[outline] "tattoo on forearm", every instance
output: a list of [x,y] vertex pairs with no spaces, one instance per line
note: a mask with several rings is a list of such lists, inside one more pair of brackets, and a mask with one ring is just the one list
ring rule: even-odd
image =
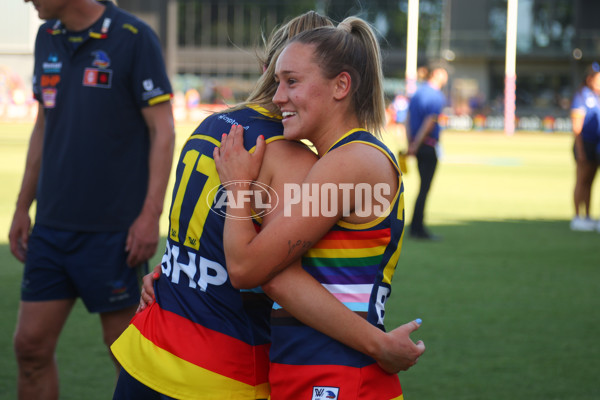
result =
[[288,266],[291,261],[295,260],[297,256],[303,253],[312,246],[312,242],[308,241],[296,240],[297,241],[288,240],[288,252],[286,256],[282,262],[277,265],[275,269],[277,271]]
[[294,242],[292,240],[288,240],[288,244],[289,248],[288,251],[288,255],[292,255],[296,251],[304,252],[306,250],[311,247],[312,243],[311,241],[306,241],[298,240]]

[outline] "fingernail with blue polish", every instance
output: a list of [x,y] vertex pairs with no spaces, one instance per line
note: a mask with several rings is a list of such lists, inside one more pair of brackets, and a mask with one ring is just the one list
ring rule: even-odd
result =
[[419,325],[421,325],[422,321],[420,318],[416,319],[415,322]]

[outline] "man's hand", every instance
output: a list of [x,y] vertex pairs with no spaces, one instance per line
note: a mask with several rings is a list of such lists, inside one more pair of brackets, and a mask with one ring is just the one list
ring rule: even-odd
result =
[[10,249],[13,255],[21,262],[25,262],[28,242],[31,225],[31,220],[27,211],[17,209],[14,214],[9,234]]
[[415,156],[417,152],[419,147],[417,143],[413,142],[409,145],[409,146],[406,154],[409,156]]
[[143,210],[130,227],[126,243],[126,251],[128,252],[127,263],[130,267],[135,267],[150,259],[155,254],[159,240],[159,215],[161,214]]
[[380,367],[389,373],[395,374],[400,371],[404,371],[415,365],[420,357],[425,351],[425,345],[421,340],[414,344],[409,335],[420,327],[421,320],[417,319],[401,326],[387,333],[386,334],[386,340],[382,347],[380,356],[375,357]]

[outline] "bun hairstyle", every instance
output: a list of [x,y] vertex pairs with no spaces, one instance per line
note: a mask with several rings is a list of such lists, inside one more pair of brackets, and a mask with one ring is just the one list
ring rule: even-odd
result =
[[380,47],[374,32],[368,23],[359,17],[347,17],[336,27],[323,27],[300,33],[291,39],[289,43],[296,42],[315,46],[314,57],[316,62],[320,67],[324,76],[328,79],[332,79],[342,72],[347,72],[351,78],[351,94],[354,111],[363,128],[379,136],[385,124],[385,104],[383,86],[383,77]]

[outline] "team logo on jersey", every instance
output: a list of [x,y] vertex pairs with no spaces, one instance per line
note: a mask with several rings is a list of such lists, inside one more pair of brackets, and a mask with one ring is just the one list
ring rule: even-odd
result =
[[93,87],[106,88],[110,88],[112,83],[112,70],[102,70],[95,68],[86,68],[84,71],[83,82],[82,82],[84,86]]
[[49,73],[47,74],[56,73],[60,73],[60,72],[62,68],[62,62],[59,61],[58,56],[56,53],[50,53],[47,59],[47,61],[42,63],[42,68],[44,73]]
[[110,59],[106,53],[104,51],[100,50],[96,50],[91,53],[92,56],[94,56],[94,61],[93,59],[92,65],[99,68],[104,69],[108,68],[110,65]]
[[[255,217],[263,217],[271,212],[277,207],[279,200],[277,193],[272,188],[265,184],[258,182],[252,182],[251,190],[233,190],[236,185],[246,185],[251,181],[233,181],[226,182],[221,185],[214,188],[209,192],[207,199],[214,199],[214,203],[209,203],[210,210],[222,216],[241,219],[251,219]],[[227,209],[244,208],[245,204],[250,204],[255,212],[254,216],[250,217],[238,217],[227,214]]]
[[326,387],[320,386],[318,387],[314,386],[313,389],[313,394],[311,400],[337,400],[339,395],[339,388],[335,387]]

